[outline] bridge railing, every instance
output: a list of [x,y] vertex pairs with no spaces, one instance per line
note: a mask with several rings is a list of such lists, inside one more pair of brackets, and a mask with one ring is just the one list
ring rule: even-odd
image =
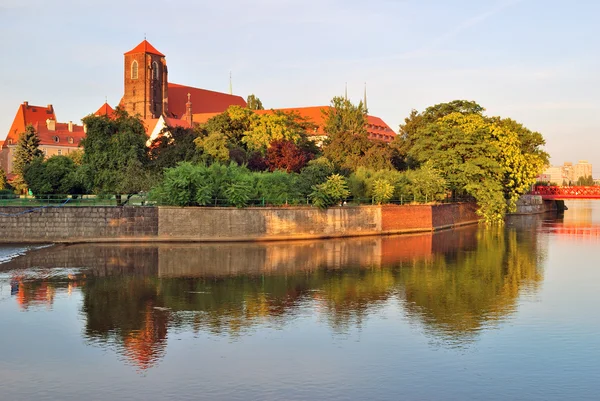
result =
[[593,198],[600,199],[600,186],[535,186],[531,193],[534,195],[539,195],[543,197],[551,198]]

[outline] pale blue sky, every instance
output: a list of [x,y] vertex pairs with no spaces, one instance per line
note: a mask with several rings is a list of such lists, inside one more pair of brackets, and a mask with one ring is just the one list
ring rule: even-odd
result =
[[32,0],[0,0],[0,50],[2,55],[0,95],[0,139],[5,137],[19,104],[26,100],[35,105],[54,104],[59,121],[77,121],[103,104],[106,95],[110,104],[117,104],[123,92],[123,55],[145,37],[167,57],[170,82],[227,92],[229,71],[233,70],[234,92],[245,97],[255,92],[268,108],[327,104],[334,95],[342,94],[347,81],[349,96],[357,102],[362,96],[364,82],[368,83],[370,113],[381,117],[395,130],[411,110],[455,99],[477,100],[491,115],[509,116],[544,134],[554,165],[585,158],[594,164],[594,175],[600,178],[600,53],[600,27],[597,23],[600,1],[586,0],[303,0],[136,1]]

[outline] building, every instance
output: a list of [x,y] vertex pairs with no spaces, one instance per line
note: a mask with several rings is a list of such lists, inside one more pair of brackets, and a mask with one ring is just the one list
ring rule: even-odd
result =
[[[227,110],[231,106],[247,107],[246,101],[239,96],[169,82],[166,56],[145,40],[124,54],[124,90],[119,106],[132,115],[139,115],[143,121],[150,140],[156,138],[164,128],[171,126],[191,127]],[[67,155],[78,147],[85,134],[85,128],[81,125],[58,122],[52,104],[45,107],[30,105],[25,101],[19,108],[6,139],[0,143],[0,165],[7,174],[11,173],[15,148],[20,134],[25,131],[26,126],[33,125],[40,137],[40,149],[49,157],[55,155]],[[314,131],[309,133],[317,143],[321,143],[325,137],[323,112],[331,106],[317,106],[256,111],[259,113],[272,113],[276,111],[295,112],[317,125]],[[369,115],[367,119],[367,131],[370,139],[390,143],[396,134],[382,119]],[[114,117],[115,111],[108,103],[104,103],[94,114],[100,116]]]
[[[185,126],[191,126],[190,118],[193,114],[208,113],[222,113],[229,107],[235,105],[246,108],[246,102],[242,97],[231,94],[222,93],[169,82],[166,56],[160,52],[145,39],[137,46],[124,54],[124,94],[120,102],[120,106],[131,115],[138,114],[145,121],[148,131],[152,132],[162,116],[164,122],[168,118],[170,123]],[[183,119],[188,122],[178,122]]]
[[[309,137],[313,140],[320,146],[326,138],[326,134],[324,130],[325,120],[324,115],[332,106],[314,106],[312,107],[306,107],[288,108],[264,110],[256,110],[256,114],[269,114],[277,112],[294,113],[314,124],[315,128],[312,132],[308,132]],[[380,118],[372,115],[368,115],[366,128],[369,139],[381,141],[389,144],[397,134]],[[220,113],[202,113],[193,115],[193,121],[196,123],[204,123]]]
[[576,182],[579,178],[583,177],[586,178],[592,176],[592,164],[591,164],[586,160],[579,160],[577,164],[573,167],[573,176],[572,181]]
[[566,162],[561,166],[556,166],[548,167],[540,177],[550,176],[549,182],[559,185],[568,184],[574,184],[582,177],[586,178],[587,177],[592,176],[592,165],[585,160],[580,160],[574,166],[572,162]]
[[[242,97],[168,82],[168,70],[165,55],[145,40],[137,46],[124,54],[124,95],[119,104],[129,113],[140,115],[144,121],[150,139],[155,139],[166,126],[190,127],[196,124],[205,122],[210,118],[224,112],[231,106],[247,107],[246,102]],[[317,106],[256,111],[259,113],[271,113],[275,111],[295,112],[316,124],[318,128],[311,134],[317,142],[322,142],[325,137],[323,129],[324,123],[322,110],[327,110],[331,106]],[[370,139],[391,143],[396,134],[380,117],[368,116],[367,131]]]
[[14,120],[0,151],[0,167],[10,176],[13,170],[13,164],[14,152],[17,145],[20,134],[23,133],[28,125],[32,125],[38,134],[40,141],[40,149],[48,157],[56,155],[66,155],[75,150],[79,147],[80,141],[85,137],[84,127],[71,122],[63,123],[58,122],[52,105],[42,106],[37,106],[31,105],[27,102],[23,102],[19,107]]

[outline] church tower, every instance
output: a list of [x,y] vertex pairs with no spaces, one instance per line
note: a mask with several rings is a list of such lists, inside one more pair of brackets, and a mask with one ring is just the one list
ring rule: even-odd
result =
[[143,119],[158,118],[162,115],[168,116],[168,74],[165,56],[152,46],[148,41],[145,40],[124,55],[124,95],[121,102],[124,109],[131,115],[139,114]]

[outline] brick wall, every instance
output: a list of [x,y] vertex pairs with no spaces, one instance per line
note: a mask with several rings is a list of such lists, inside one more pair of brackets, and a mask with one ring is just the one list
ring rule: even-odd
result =
[[148,207],[54,207],[37,210],[31,213],[19,214],[32,209],[27,207],[0,207],[0,242],[34,242],[88,239],[129,238],[135,237],[140,238],[156,236],[158,229],[158,209]]

